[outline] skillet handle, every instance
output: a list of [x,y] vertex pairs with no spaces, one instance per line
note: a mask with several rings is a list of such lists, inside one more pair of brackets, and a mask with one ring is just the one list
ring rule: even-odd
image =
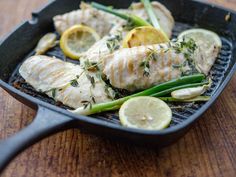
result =
[[64,130],[72,127],[73,125],[74,120],[65,116],[65,115],[60,114],[46,108],[39,106],[37,114],[35,118],[32,123],[18,133],[4,140],[0,140],[0,174],[3,170],[13,158],[25,149],[42,139],[48,136],[61,130]]

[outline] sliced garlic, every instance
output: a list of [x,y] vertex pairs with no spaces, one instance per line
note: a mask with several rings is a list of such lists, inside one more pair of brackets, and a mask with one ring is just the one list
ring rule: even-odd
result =
[[208,90],[210,86],[210,83],[209,85],[199,86],[201,87],[188,88],[177,90],[172,92],[171,95],[173,98],[183,100],[187,99],[191,99],[199,96],[206,92],[207,88]]
[[39,41],[36,48],[35,49],[36,55],[41,55],[43,54],[50,49],[56,45],[56,38],[57,38],[56,34],[52,33],[48,33],[42,37]]

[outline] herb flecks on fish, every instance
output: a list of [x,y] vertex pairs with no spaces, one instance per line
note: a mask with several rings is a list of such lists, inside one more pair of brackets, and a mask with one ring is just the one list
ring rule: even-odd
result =
[[84,109],[85,109],[89,107],[89,109],[92,109],[93,104],[97,104],[96,103],[95,97],[92,92],[92,88],[90,86],[90,96],[91,94],[89,102],[88,100],[81,101],[82,105],[83,103]]
[[78,87],[79,85],[78,81],[76,80],[78,79],[74,79],[70,81],[70,85],[73,87]]
[[181,53],[185,55],[183,56],[188,60],[192,60],[193,55],[197,48],[197,46],[195,42],[192,38],[188,39],[185,39],[184,37],[183,41],[178,42],[178,41],[174,43],[170,43],[172,49],[174,49],[177,54]]
[[106,94],[107,94],[107,97],[113,100],[114,100],[116,96],[116,92],[108,85],[106,84],[104,89]]
[[55,100],[56,96],[57,88],[53,88],[49,90],[44,92],[45,93],[51,92],[52,94],[52,96]]
[[90,62],[87,58],[87,61],[86,59],[83,65],[83,69],[87,71],[98,71],[99,69],[98,65],[101,63],[94,62]]
[[84,108],[85,109],[89,107],[89,109],[92,109],[93,105],[92,101],[87,101],[85,100],[80,102],[83,104]]
[[[187,76],[172,80],[162,84],[158,85],[155,86],[151,88],[135,94],[115,100],[110,102],[97,104],[92,105],[92,108],[85,114],[88,115],[109,111],[113,111],[119,109],[122,104],[126,101],[132,98],[140,96],[146,96],[161,97],[165,95],[167,95],[176,90],[182,89],[184,88],[195,87],[205,85],[205,82],[202,81],[206,78],[203,74],[199,74],[195,75]],[[78,114],[84,114],[84,110],[80,108],[76,109],[78,110],[73,111],[73,113]],[[88,103],[88,105],[86,108],[90,105]],[[87,103],[89,102],[85,102],[83,103]]]
[[89,75],[90,74],[86,74],[86,76],[90,82],[93,88],[95,88],[95,81],[94,77]]
[[98,65],[102,63],[97,62],[99,63],[95,62],[91,62],[88,60],[87,59],[84,63],[83,69],[85,70],[82,73],[82,74],[85,73],[87,78],[90,82],[91,83],[93,88],[95,88],[95,80],[94,76],[92,76],[91,77],[90,72],[94,72],[96,73],[95,77],[101,80],[102,80],[102,74],[98,66],[100,66]]
[[52,97],[55,98],[56,96],[56,88],[52,89]]
[[[188,39],[183,38],[183,40],[181,41],[174,42],[170,43],[170,48],[172,49],[178,54],[182,53],[184,56],[186,60],[183,64],[177,65],[172,65],[173,68],[178,69],[181,71],[181,75],[183,76],[190,75],[196,73],[198,73],[197,68],[196,70],[194,59],[193,59],[195,51],[196,51],[197,47],[196,43],[195,42],[192,38]],[[190,69],[187,69],[188,68]]]
[[129,18],[129,20],[128,18],[126,24],[122,26],[124,30],[129,31],[133,29],[134,29],[135,26],[132,20],[132,19]]
[[143,75],[144,76],[149,77],[150,73],[150,62],[153,61],[157,61],[158,59],[157,51],[153,49],[150,49],[149,47],[149,51],[146,58],[145,59],[145,60],[140,63],[140,67],[143,67],[144,68]]
[[119,33],[113,36],[108,39],[107,38],[106,45],[109,50],[111,54],[112,53],[114,52],[114,51],[119,49],[120,47],[120,42],[122,39],[122,34],[120,31]]

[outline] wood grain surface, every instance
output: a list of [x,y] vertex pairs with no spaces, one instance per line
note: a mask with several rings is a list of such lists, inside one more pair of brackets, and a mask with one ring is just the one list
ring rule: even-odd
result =
[[[225,91],[220,97],[216,103],[183,138],[173,145],[159,151],[141,148],[130,145],[125,145],[121,143],[82,133],[78,130],[70,130],[62,132],[43,140],[25,151],[14,160],[8,167],[2,175],[4,177],[46,177],[95,176],[123,176],[131,177],[148,176],[195,177],[221,176],[228,177],[236,177],[236,74]],[[29,123],[35,115],[35,111],[20,103],[0,88],[0,138],[4,138],[18,131]],[[22,21],[30,18],[30,12],[45,4],[48,0],[0,0],[0,35],[1,37]],[[219,4],[236,10],[236,0],[209,0],[210,2]]]

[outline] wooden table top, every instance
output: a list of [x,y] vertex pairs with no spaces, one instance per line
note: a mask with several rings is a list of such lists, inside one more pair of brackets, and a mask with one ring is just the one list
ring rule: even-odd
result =
[[[184,176],[199,176],[203,177],[208,176],[219,176],[232,177],[236,176],[236,74],[227,88],[217,101],[183,138],[176,143],[170,146],[158,151],[136,147],[131,145],[125,145],[121,143],[82,133],[77,129],[65,131],[45,139],[26,150],[13,161],[7,168],[2,176],[7,177],[36,177],[55,176],[59,177],[74,176],[135,176],[171,176],[175,177]],[[22,104],[9,95],[0,88],[0,138],[4,138],[18,131],[29,123],[35,115],[35,111]],[[15,26],[24,20],[30,18],[30,12],[46,3],[48,0],[0,0],[0,36],[6,34]],[[236,10],[236,0],[209,0],[210,2],[217,3]]]

